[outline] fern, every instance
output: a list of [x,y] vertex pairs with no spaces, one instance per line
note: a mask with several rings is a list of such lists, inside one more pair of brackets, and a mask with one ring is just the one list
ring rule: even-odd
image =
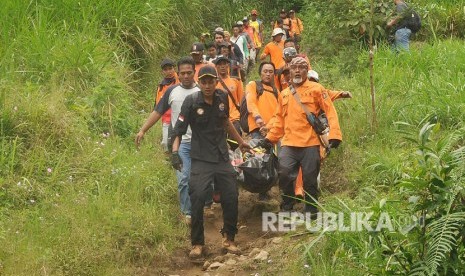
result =
[[417,262],[414,269],[412,270],[410,275],[437,275],[442,262],[447,258],[449,253],[456,245],[458,231],[464,227],[465,217],[465,212],[458,212],[456,213],[446,215],[431,223],[428,228],[427,241],[427,248],[426,257],[424,261]]

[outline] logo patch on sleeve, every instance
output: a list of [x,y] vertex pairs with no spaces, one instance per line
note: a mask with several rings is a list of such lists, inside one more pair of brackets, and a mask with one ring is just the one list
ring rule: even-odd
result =
[[199,115],[203,115],[204,113],[204,109],[200,108],[197,109],[197,114]]
[[178,120],[182,122],[184,122],[184,116],[183,115],[179,115]]
[[220,103],[219,105],[219,109],[220,111],[224,111],[225,107],[224,103]]

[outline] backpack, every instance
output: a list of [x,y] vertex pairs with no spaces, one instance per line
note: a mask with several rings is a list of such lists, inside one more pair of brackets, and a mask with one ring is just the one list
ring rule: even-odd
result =
[[415,33],[419,31],[421,27],[421,19],[417,12],[415,10],[411,9],[407,14],[406,19],[405,17],[406,23],[406,27],[412,31],[412,33]]
[[399,25],[397,29],[403,28],[405,27],[409,29],[414,33],[418,32],[420,30],[421,26],[421,19],[417,12],[412,8],[409,6],[407,6],[407,9],[403,12],[401,24]]
[[[248,122],[248,118],[249,114],[247,105],[246,96],[245,94],[244,97],[241,99],[239,111],[240,111],[240,118],[239,122],[242,130],[246,133],[250,133]],[[263,94],[265,90],[261,81],[255,81],[256,85],[257,99]],[[273,93],[277,100],[278,98],[278,93],[275,87],[273,85],[273,91],[267,90],[266,91]]]

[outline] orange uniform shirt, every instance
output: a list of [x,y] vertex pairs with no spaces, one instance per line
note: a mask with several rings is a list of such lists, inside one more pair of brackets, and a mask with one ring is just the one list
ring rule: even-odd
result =
[[195,70],[194,79],[197,84],[198,82],[198,74],[201,68],[207,65],[214,66],[215,66],[214,64],[208,61],[201,61],[203,62],[195,65]]
[[[172,83],[168,85],[158,85],[158,86],[155,99],[155,104],[158,104],[160,100],[165,93],[168,88],[172,85],[178,84],[179,82],[177,74],[175,73],[174,79],[176,80]],[[162,122],[165,123],[169,123],[171,120],[171,109],[169,109],[166,113],[162,115]]]
[[301,35],[303,30],[303,24],[301,19],[296,17],[293,19],[291,19],[291,33],[290,31],[291,37],[292,37],[297,34],[297,35]]
[[283,57],[284,42],[282,39],[280,43],[272,42],[274,41],[270,42],[266,45],[264,49],[263,54],[270,55],[270,59],[273,64],[274,64],[276,69],[278,69],[284,66],[285,64]]
[[246,95],[247,106],[249,114],[248,120],[249,130],[250,132],[258,128],[257,124],[255,122],[255,117],[260,116],[266,125],[269,123],[275,112],[277,105],[278,101],[274,94],[268,91],[273,91],[272,87],[264,84],[263,85],[264,90],[262,95],[258,98],[256,83],[255,81],[252,81],[247,84],[245,93]]
[[[289,87],[280,93],[278,100],[278,105],[275,113],[273,117],[273,123],[271,126],[266,138],[276,144],[282,137],[281,144],[284,146],[305,147],[314,146],[319,146],[320,142],[318,136],[307,120],[305,112],[292,94]],[[328,117],[328,112],[330,112],[332,119],[329,120],[330,128],[332,129],[339,128],[339,124],[336,111],[326,89],[318,83],[307,81],[296,89],[300,97],[301,101],[312,113],[317,114],[322,110],[325,111]]]
[[[228,76],[227,78],[222,79],[225,84],[228,88],[232,95],[233,95],[235,103],[239,106],[244,94],[243,89],[242,82],[239,80]],[[228,95],[229,107],[229,118],[231,122],[232,122],[236,121],[240,119],[240,111],[236,108],[234,103],[230,96]],[[228,94],[228,92],[226,90],[220,82],[219,81],[216,87],[216,88],[221,90]]]

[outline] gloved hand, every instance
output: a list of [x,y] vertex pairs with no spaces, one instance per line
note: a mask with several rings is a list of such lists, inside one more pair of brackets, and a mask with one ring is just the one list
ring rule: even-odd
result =
[[182,160],[179,155],[177,151],[175,152],[173,152],[171,156],[171,163],[173,168],[179,171],[181,171],[182,167]]
[[343,141],[336,139],[330,139],[329,142],[330,147],[333,148],[337,148],[340,144]]
[[271,149],[273,146],[273,145],[269,140],[265,138],[266,139],[262,139],[258,141],[257,146],[257,147],[261,147],[267,150]]

